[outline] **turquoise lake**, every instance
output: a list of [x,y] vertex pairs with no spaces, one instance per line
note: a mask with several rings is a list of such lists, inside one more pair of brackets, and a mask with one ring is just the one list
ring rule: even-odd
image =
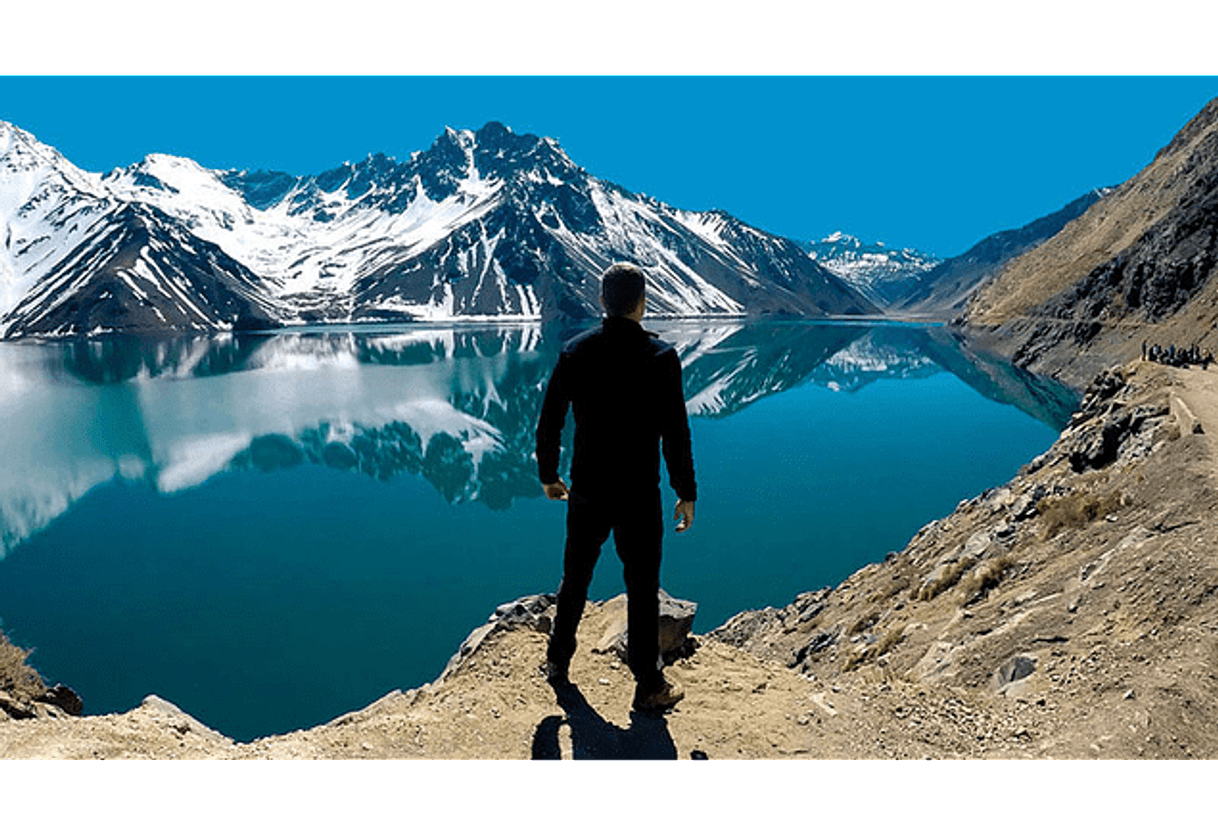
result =
[[[83,696],[86,715],[128,710],[154,692],[238,741],[313,725],[436,677],[464,637],[505,600],[555,589],[560,580],[564,505],[542,498],[533,457],[533,429],[543,390],[562,341],[579,331],[523,326],[374,328],[0,346],[0,624],[50,684],[61,680]],[[887,324],[647,322],[681,352],[699,488],[695,526],[686,534],[666,534],[662,584],[669,593],[699,603],[695,632],[707,632],[741,609],[786,605],[797,593],[829,585],[903,547],[921,525],[951,512],[958,502],[1004,482],[1052,443],[1078,401],[1072,391],[967,349],[945,328]],[[623,592],[621,570],[610,542],[602,555],[590,596],[600,600]],[[663,476],[666,506],[676,502]]]

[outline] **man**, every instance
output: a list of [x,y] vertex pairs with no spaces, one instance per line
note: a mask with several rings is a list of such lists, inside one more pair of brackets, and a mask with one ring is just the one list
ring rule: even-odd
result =
[[[572,340],[563,348],[546,390],[535,436],[539,475],[548,499],[568,501],[563,573],[546,664],[547,678],[555,685],[566,683],[569,663],[576,647],[576,631],[599,552],[611,531],[622,563],[628,599],[628,664],[636,680],[634,708],[643,711],[667,709],[683,697],[681,688],[665,679],[661,671],[658,644],[659,575],[663,522],[659,481],[660,445],[677,499],[674,515],[677,533],[688,530],[693,521],[696,493],[689,428],[682,387],[680,361],[674,348],[640,326],[646,303],[645,274],[633,264],[616,263],[602,274],[601,304],[606,314],[600,326]],[[570,491],[558,474],[561,432],[569,404],[574,414],[575,428]]]

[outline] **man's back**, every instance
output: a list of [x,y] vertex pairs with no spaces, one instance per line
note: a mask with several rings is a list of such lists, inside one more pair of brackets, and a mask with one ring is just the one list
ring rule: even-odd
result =
[[590,497],[649,491],[659,485],[660,440],[673,488],[681,499],[695,500],[691,445],[681,382],[681,365],[675,349],[631,320],[623,317],[609,317],[601,325],[565,345],[546,392],[537,428],[537,453],[541,478],[545,484],[557,481],[559,438],[568,404],[572,407],[576,426],[571,476],[573,491]]
[[[664,678],[658,647],[658,599],[663,530],[659,476],[659,448],[662,444],[671,482],[679,497],[674,513],[677,533],[688,530],[694,516],[695,488],[689,430],[681,381],[681,365],[675,350],[639,325],[646,308],[646,275],[635,265],[617,262],[601,276],[601,303],[607,315],[602,325],[565,345],[546,390],[537,429],[538,473],[547,498],[568,501],[563,569],[545,667],[546,679],[558,687],[568,681],[568,667],[576,647],[576,633],[600,549],[612,532],[627,589],[628,664],[636,681],[634,708],[646,710],[667,709],[684,697],[681,688]],[[559,478],[560,436],[569,405],[576,419],[571,489]]]

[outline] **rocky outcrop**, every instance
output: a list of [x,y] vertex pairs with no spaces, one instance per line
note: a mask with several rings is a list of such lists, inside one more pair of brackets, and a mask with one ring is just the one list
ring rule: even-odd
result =
[[457,671],[466,660],[489,638],[504,631],[523,628],[548,635],[551,629],[557,596],[549,593],[526,596],[498,606],[486,623],[474,630],[463,642],[447,664],[439,679],[443,681]]
[[[529,630],[548,636],[551,630],[557,601],[556,594],[538,594],[526,596],[498,606],[486,623],[471,632],[447,664],[439,680],[448,679],[490,638],[503,632],[520,629]],[[667,663],[692,655],[697,646],[691,632],[697,606],[695,602],[673,598],[661,588],[659,595],[660,604],[659,637],[661,657]],[[613,654],[625,662],[628,642],[626,595],[622,594],[602,604],[609,618],[608,624],[592,651]]]
[[[1178,670],[1206,660],[1215,650],[1212,640],[1195,647],[1189,634],[1203,634],[1218,610],[1218,568],[1212,564],[1209,545],[1218,537],[1213,459],[1194,411],[1186,404],[1191,386],[1214,388],[1207,374],[1137,362],[1099,374],[1085,393],[1078,412],[1049,451],[1028,463],[1010,483],[963,502],[951,516],[927,524],[901,552],[859,570],[836,588],[802,594],[786,607],[740,613],[707,636],[799,672],[809,679],[849,686],[848,681],[904,681],[945,687],[977,698],[1002,697],[1038,720],[1042,733],[1066,733],[1069,721],[1118,736],[1127,755],[1167,755],[1174,742],[1157,731],[1144,732],[1146,709],[1171,711],[1181,697],[1194,706],[1177,720],[1191,722],[1218,709],[1218,684],[1207,674],[1188,681],[1164,677],[1164,664]],[[1109,701],[1115,690],[1137,691],[1141,712]],[[1218,735],[1206,732],[1207,744],[1218,743]]]

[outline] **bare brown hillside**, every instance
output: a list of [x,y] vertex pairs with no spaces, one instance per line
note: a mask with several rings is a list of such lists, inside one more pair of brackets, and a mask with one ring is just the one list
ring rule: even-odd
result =
[[1218,263],[1218,102],[1216,98],[1188,123],[1145,169],[1110,193],[1044,243],[1012,261],[974,297],[963,319],[976,339],[1033,370],[1053,374],[1079,387],[1112,361],[1126,361],[1140,355],[1142,340],[1184,346],[1195,344],[1218,351],[1214,328],[1218,320],[1218,283],[1210,280]]

